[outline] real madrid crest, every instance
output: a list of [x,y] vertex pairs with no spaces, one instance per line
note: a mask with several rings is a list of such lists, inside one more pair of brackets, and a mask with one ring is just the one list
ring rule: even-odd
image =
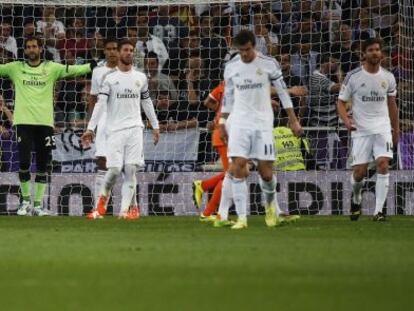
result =
[[261,68],[258,68],[256,72],[257,75],[260,76],[264,73],[263,72]]
[[388,88],[387,87],[387,85],[386,81],[382,81],[381,83],[381,87],[384,89]]
[[137,87],[140,87],[140,82],[138,81],[136,81],[135,84]]

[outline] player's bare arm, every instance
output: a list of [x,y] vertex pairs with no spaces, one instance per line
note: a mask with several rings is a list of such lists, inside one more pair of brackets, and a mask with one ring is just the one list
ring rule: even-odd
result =
[[343,100],[338,99],[337,106],[337,111],[339,116],[342,120],[344,122],[345,126],[349,131],[353,131],[356,130],[356,129],[351,118],[348,115],[348,113],[346,107],[346,102],[342,101]]
[[228,118],[229,114],[230,113],[223,113],[223,111],[219,121],[219,132],[220,138],[223,142],[226,146],[228,142],[228,134],[226,129],[225,124]]

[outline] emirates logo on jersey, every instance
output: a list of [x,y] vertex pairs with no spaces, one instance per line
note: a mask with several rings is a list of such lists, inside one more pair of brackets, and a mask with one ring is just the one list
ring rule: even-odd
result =
[[138,93],[134,93],[133,90],[126,88],[125,88],[123,93],[117,93],[117,99],[135,99],[140,98],[140,94]]

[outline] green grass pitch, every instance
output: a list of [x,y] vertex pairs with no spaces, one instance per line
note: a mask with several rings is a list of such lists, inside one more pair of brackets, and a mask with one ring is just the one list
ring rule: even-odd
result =
[[124,222],[111,217],[100,221],[90,221],[74,217],[32,218],[0,217],[0,310],[209,310],[393,310],[413,310],[414,303],[414,217],[391,217],[388,223],[375,223],[366,217],[351,223],[346,216],[328,217],[307,217],[293,225],[270,229],[265,227],[263,217],[250,217],[248,230],[235,233],[229,229],[216,229],[200,223],[193,217],[145,217],[136,222]]

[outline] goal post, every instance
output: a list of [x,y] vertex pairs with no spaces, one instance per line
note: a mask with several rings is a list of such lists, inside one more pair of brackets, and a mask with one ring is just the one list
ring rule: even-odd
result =
[[[231,39],[242,29],[252,30],[256,37],[256,50],[278,61],[298,115],[304,128],[309,145],[309,155],[305,156],[303,145],[295,151],[302,155],[303,167],[291,165],[295,154],[284,144],[278,164],[278,196],[282,209],[292,213],[332,215],[349,213],[350,199],[350,136],[337,116],[335,107],[338,91],[330,91],[331,87],[342,82],[347,72],[359,66],[361,59],[361,42],[371,36],[383,39],[383,66],[393,73],[397,80],[401,127],[401,139],[393,160],[387,210],[388,214],[414,214],[414,159],[413,0],[369,0],[290,1],[184,0],[130,0],[126,1],[106,0],[43,0],[39,1],[17,0],[0,0],[0,64],[24,59],[23,39],[31,35],[38,35],[44,40],[44,59],[70,65],[87,63],[92,60],[105,64],[104,43],[107,38],[130,39],[135,45],[134,66],[148,76],[150,94],[162,125],[161,141],[156,147],[152,144],[150,131],[145,132],[144,149],[146,163],[138,174],[137,196],[144,215],[196,215],[200,213],[192,204],[192,182],[219,174],[222,167],[214,142],[213,131],[216,114],[204,105],[205,100],[222,79],[224,65],[235,51]],[[48,208],[58,215],[83,215],[94,206],[95,146],[84,149],[80,143],[80,137],[86,126],[87,104],[90,92],[90,77],[60,80],[55,89],[55,135],[57,148],[53,152],[52,172],[45,203]],[[0,78],[2,99],[0,113],[0,215],[15,214],[19,202],[18,175],[18,156],[15,131],[12,122],[15,95],[12,83],[6,77]],[[249,205],[251,214],[263,214],[263,208],[256,173],[254,167],[249,182]],[[364,194],[364,213],[372,213],[374,205],[375,176],[369,178]],[[113,191],[111,209],[115,214],[119,211],[120,189],[118,184]],[[285,115],[276,106],[274,127],[286,128]],[[209,196],[206,188],[202,206],[206,205]],[[316,79],[314,74],[322,75],[323,79]],[[32,173],[36,169],[33,160]]]

